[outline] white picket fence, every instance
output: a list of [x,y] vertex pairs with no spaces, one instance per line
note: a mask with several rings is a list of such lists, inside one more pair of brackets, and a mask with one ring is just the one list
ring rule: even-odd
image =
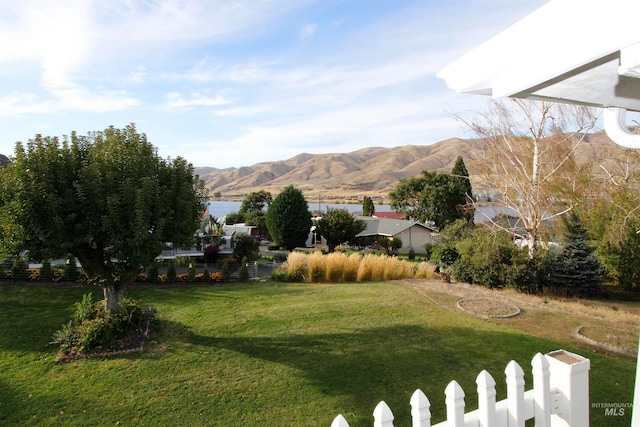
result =
[[[416,390],[410,400],[413,427],[524,427],[527,420],[534,419],[536,427],[589,427],[589,380],[590,360],[564,350],[559,350],[544,355],[537,353],[532,360],[533,389],[525,391],[524,372],[518,363],[511,361],[505,368],[507,392],[507,399],[496,402],[496,384],[492,376],[484,369],[476,378],[479,408],[465,414],[465,393],[456,381],[451,381],[445,390],[446,420],[432,426],[429,400],[421,390]],[[374,427],[393,427],[394,416],[388,405],[382,400],[373,411]],[[349,427],[347,420],[340,414],[333,421],[330,427]]]

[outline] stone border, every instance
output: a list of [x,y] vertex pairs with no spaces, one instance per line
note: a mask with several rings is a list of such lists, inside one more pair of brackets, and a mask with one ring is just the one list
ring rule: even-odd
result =
[[491,315],[479,313],[475,312],[462,306],[463,301],[475,301],[473,300],[493,301],[486,298],[463,298],[456,303],[456,306],[461,310],[465,312],[473,315],[479,317],[487,319],[506,319],[515,317],[521,314],[521,309],[515,305],[500,303],[506,307],[515,309],[516,310],[512,313],[501,315]]
[[[583,329],[588,326],[583,325],[578,327],[574,335],[576,337],[592,345],[614,352],[628,355],[633,356],[638,356],[638,352],[633,350],[609,344],[598,341],[594,339],[588,337],[582,333]],[[604,328],[602,327],[593,326],[591,327],[598,328]]]

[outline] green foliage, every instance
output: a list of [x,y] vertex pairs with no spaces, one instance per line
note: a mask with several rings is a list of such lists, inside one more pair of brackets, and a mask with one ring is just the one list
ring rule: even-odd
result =
[[391,207],[398,212],[402,212],[409,217],[417,218],[420,222],[427,223],[432,221],[437,229],[442,229],[460,218],[469,218],[468,213],[465,208],[467,204],[466,187],[463,180],[450,174],[443,174],[424,170],[421,176],[401,179],[395,190],[390,193]]
[[158,282],[159,271],[158,267],[158,263],[154,261],[155,262],[152,262],[147,271],[148,279],[149,283],[154,283]]
[[28,280],[28,273],[27,268],[28,266],[25,260],[21,257],[17,257],[14,261],[11,270],[11,277],[16,280]]
[[63,279],[66,281],[76,281],[79,276],[78,266],[77,268],[76,259],[72,256],[68,256],[64,265],[63,270]]
[[452,176],[457,179],[461,186],[463,187],[465,195],[467,196],[468,200],[473,200],[473,193],[468,171],[464,162],[462,156],[458,156],[451,172]]
[[549,270],[548,285],[557,292],[585,298],[598,297],[602,292],[602,276],[604,271],[595,254],[595,247],[588,244],[586,231],[576,213],[571,213],[564,218],[565,229],[564,242],[562,249],[555,259]]
[[241,282],[245,282],[249,280],[248,260],[246,256],[242,258],[241,265],[239,272],[239,279]]
[[51,263],[49,260],[44,260],[41,265],[39,273],[41,281],[42,280],[48,282],[52,281],[53,277],[53,271]]
[[250,193],[243,201],[239,213],[246,214],[250,213],[259,214],[264,214],[264,208],[269,206],[273,200],[271,193],[263,190],[258,191]]
[[[199,226],[208,198],[203,182],[194,174],[193,167],[180,157],[166,160],[159,157],[156,149],[132,124],[122,129],[112,127],[84,136],[72,132],[70,138],[45,137],[38,135],[24,144],[16,144],[14,161],[9,171],[9,183],[14,190],[9,201],[18,203],[23,208],[18,211],[14,221],[20,228],[23,248],[28,250],[35,259],[46,259],[60,253],[70,253],[79,259],[88,275],[103,286],[121,289],[137,277],[140,266],[149,264],[161,251],[165,242],[172,242],[177,246],[191,244],[194,232]],[[117,298],[122,292],[116,292],[105,307],[112,311],[117,310]]]
[[445,245],[439,245],[433,248],[430,257],[430,261],[442,268],[446,267],[450,267],[459,259],[460,255],[455,247],[451,245],[443,244]]
[[239,259],[247,258],[249,260],[256,260],[259,256],[259,242],[254,238],[245,233],[236,233],[233,238],[234,244],[233,254],[234,258]]
[[230,282],[231,277],[230,274],[230,270],[229,265],[227,261],[225,261],[222,266],[221,270],[222,276],[222,282]]
[[156,314],[152,308],[144,309],[131,299],[125,298],[121,299],[118,312],[114,313],[105,311],[103,300],[94,304],[92,300],[92,294],[83,294],[82,301],[74,303],[74,311],[72,315],[72,319],[53,334],[51,343],[58,345],[62,353],[90,353],[98,351],[106,351],[111,349],[115,346],[118,339],[124,338],[136,331],[142,331],[146,326],[147,322],[152,320]]
[[312,223],[311,216],[307,203],[301,191],[291,184],[278,194],[269,207],[266,214],[266,222],[269,232],[275,243],[288,250],[292,250],[297,247],[304,247],[309,234]]
[[169,283],[175,282],[177,278],[176,269],[175,263],[174,260],[170,260],[168,266],[166,276],[167,274],[167,279]]
[[229,212],[225,217],[225,224],[230,225],[244,223],[245,221],[245,214],[237,212]]
[[411,247],[408,253],[408,259],[411,260],[415,260],[416,257],[415,250],[412,248]]
[[399,249],[404,245],[401,239],[397,237],[393,238],[394,237],[382,237],[378,239],[378,246],[385,249],[387,255],[391,256],[392,255],[397,255]]
[[375,206],[371,197],[367,196],[363,196],[363,216],[373,216],[375,212]]
[[[530,258],[526,249],[520,249],[514,244],[510,235],[505,232],[495,233],[483,228],[477,228],[464,239],[455,244],[455,249],[460,256],[451,265],[451,271],[454,278],[459,281],[483,285],[492,288],[511,288],[522,292],[534,293],[538,290],[535,281],[535,275],[534,264]],[[433,260],[436,255],[435,249],[431,259]]]
[[190,263],[188,268],[187,275],[187,279],[190,283],[191,282],[195,281],[196,275],[196,270],[194,266]]
[[362,220],[354,218],[347,209],[329,209],[327,213],[317,222],[317,232],[326,239],[329,252],[333,252],[336,246],[346,242],[354,242],[355,236],[366,228],[366,223]]

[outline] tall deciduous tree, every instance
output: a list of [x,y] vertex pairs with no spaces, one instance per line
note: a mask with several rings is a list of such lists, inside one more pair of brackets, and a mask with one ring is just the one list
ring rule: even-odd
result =
[[10,169],[10,179],[21,210],[15,213],[15,221],[22,229],[22,247],[29,250],[32,257],[43,259],[69,253],[78,258],[92,282],[104,288],[105,308],[113,312],[117,311],[126,285],[134,280],[141,268],[149,265],[160,253],[166,241],[181,245],[191,243],[206,206],[206,193],[203,183],[193,172],[193,167],[181,158],[163,160],[158,156],[156,148],[132,124],[122,129],[112,127],[83,136],[72,133],[70,138],[45,137],[38,135],[26,144],[18,143],[15,152],[15,160]]
[[270,234],[276,244],[283,247],[289,251],[297,247],[303,247],[309,235],[312,222],[308,204],[301,191],[292,185],[286,188],[274,198],[266,213],[266,223]]
[[353,242],[355,236],[366,228],[366,223],[362,220],[354,218],[347,209],[329,209],[326,215],[318,221],[317,228],[318,233],[326,239],[329,252],[333,252],[336,246],[346,242]]
[[424,170],[421,176],[401,179],[395,190],[390,193],[391,207],[398,212],[402,212],[405,216],[416,218],[422,222],[433,222],[437,228],[442,229],[456,220],[467,216],[464,207],[467,203],[466,189],[458,178],[450,174],[444,174]]
[[491,188],[501,195],[496,205],[515,211],[519,219],[516,228],[505,227],[497,222],[492,225],[515,235],[522,229],[526,233],[530,258],[538,252],[540,236],[545,222],[568,212],[573,208],[581,190],[585,189],[589,175],[581,172],[574,156],[575,150],[586,140],[589,131],[595,126],[596,117],[592,109],[586,107],[513,99],[505,102],[493,102],[488,111],[469,120],[458,117],[482,139],[485,156],[482,163],[486,180]]

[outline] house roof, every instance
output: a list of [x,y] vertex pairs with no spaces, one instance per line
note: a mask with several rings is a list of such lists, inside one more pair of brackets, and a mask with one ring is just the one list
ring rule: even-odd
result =
[[640,146],[640,139],[627,138],[630,134],[624,125],[625,111],[640,111],[640,32],[637,25],[637,18],[640,14],[640,0],[585,1],[581,0],[552,0],[531,14],[438,72],[437,76],[445,80],[448,86],[457,92],[488,95],[494,98],[508,97],[580,104],[605,108],[604,121],[605,130],[611,139],[625,146],[635,142]]
[[437,231],[432,228],[424,224],[414,221],[398,219],[359,216],[358,219],[364,220],[366,224],[366,228],[355,237],[383,236],[392,237],[412,227],[420,227],[432,232]]
[[404,214],[396,212],[375,212],[373,216],[379,218],[387,218],[398,219],[402,219],[404,218]]

